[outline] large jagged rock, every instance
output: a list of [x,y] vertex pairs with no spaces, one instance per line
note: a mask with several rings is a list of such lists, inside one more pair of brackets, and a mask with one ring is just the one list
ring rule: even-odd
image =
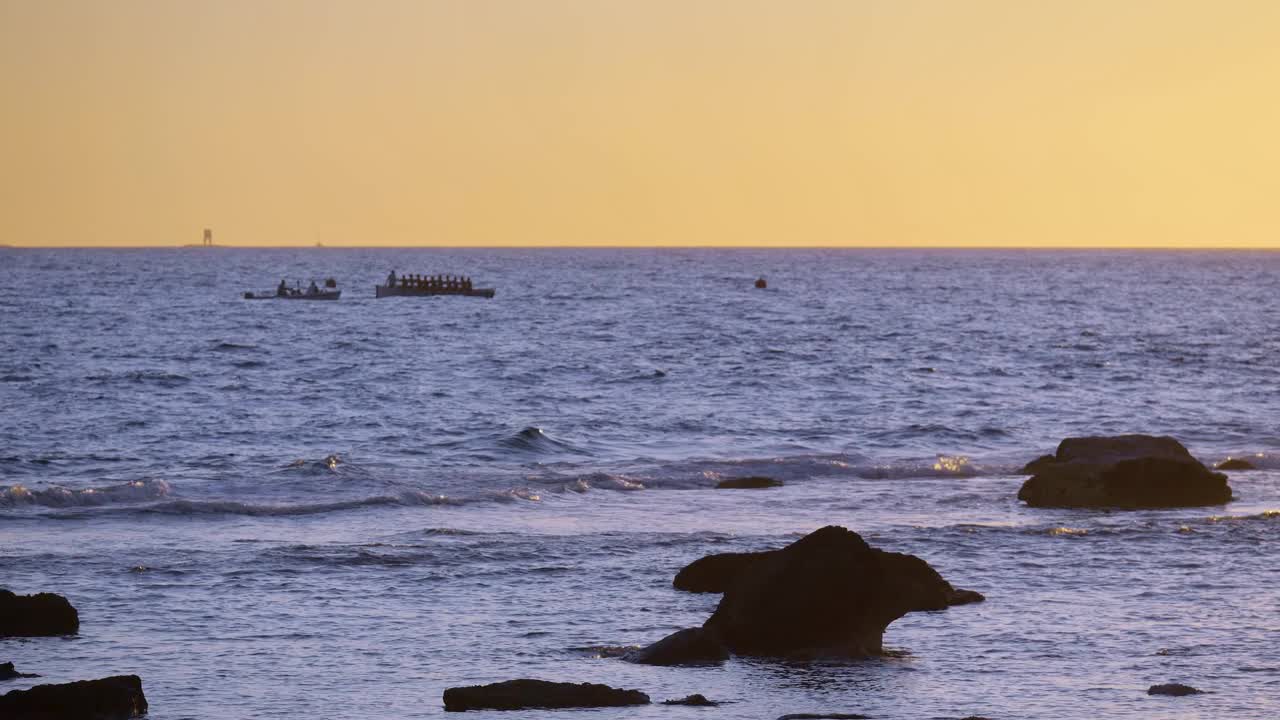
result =
[[14,690],[0,697],[0,717],[10,720],[119,720],[146,715],[148,705],[142,690],[141,679],[134,674],[71,683],[38,685],[27,690]]
[[650,698],[640,691],[617,689],[601,684],[583,683],[579,684],[554,682],[532,679],[518,679],[488,685],[447,688],[442,695],[446,711],[453,712],[471,710],[512,710],[536,708],[576,708],[613,707],[649,704]]
[[765,551],[753,553],[726,553],[709,555],[695,561],[679,571],[673,581],[673,587],[679,590],[697,593],[723,593],[734,579],[746,568],[775,551]]
[[72,634],[78,631],[79,620],[77,611],[63,596],[50,593],[21,596],[5,589],[0,589],[0,637],[28,637]]
[[1224,474],[1211,471],[1198,461],[1175,438],[1141,435],[1069,438],[1062,441],[1050,462],[1048,456],[1038,459],[1028,466],[1035,474],[1023,484],[1017,497],[1033,507],[1114,508],[1126,509],[1184,507],[1222,504],[1230,501],[1232,492]]
[[[722,593],[749,567],[776,554],[778,550],[750,553],[728,553],[709,555],[695,561],[679,571],[673,581],[673,586],[679,590],[698,593]],[[918,609],[943,609],[950,606],[982,601],[984,597],[975,591],[955,589],[922,560],[914,556],[884,553],[886,563],[900,563],[903,569],[902,578],[917,578],[915,593],[923,598],[922,603],[930,606]]]
[[623,659],[632,663],[655,665],[703,665],[719,663],[729,658],[729,653],[718,640],[702,628],[688,628],[672,634],[646,647],[628,653]]
[[856,532],[830,525],[816,531],[782,549],[761,554],[741,569],[728,585],[716,611],[704,624],[704,629],[734,654],[787,657],[865,657],[881,653],[883,632],[890,623],[911,611],[940,610],[954,604],[981,599],[980,594],[956,590],[924,561],[914,556],[872,549]]

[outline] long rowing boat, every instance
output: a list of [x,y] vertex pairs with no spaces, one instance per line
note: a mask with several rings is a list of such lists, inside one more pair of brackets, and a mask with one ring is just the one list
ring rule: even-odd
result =
[[404,296],[409,297],[432,296],[458,296],[492,298],[495,294],[495,288],[449,289],[436,287],[432,288],[426,287],[397,285],[393,286],[378,285],[374,287],[376,298]]

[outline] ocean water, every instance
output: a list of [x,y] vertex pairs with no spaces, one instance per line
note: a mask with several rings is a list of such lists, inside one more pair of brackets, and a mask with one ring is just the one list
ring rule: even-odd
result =
[[[0,690],[132,672],[142,676],[153,719],[438,717],[445,687],[528,677],[640,688],[657,701],[697,692],[728,703],[713,709],[655,706],[566,713],[606,718],[773,718],[788,712],[860,712],[879,718],[1266,718],[1280,707],[1280,253],[873,250],[0,250],[0,588],[66,594],[83,619],[77,637],[0,640],[0,659],[44,677],[0,683]],[[827,523],[850,527],[878,547],[921,555],[955,585],[984,592],[986,603],[903,617],[888,628],[885,659],[802,664],[740,658],[706,669],[627,665],[615,653],[704,621],[719,596],[678,593],[669,584],[680,567],[708,553],[779,547]],[[1016,500],[1020,466],[1071,435],[1125,433],[1173,434],[1205,462],[1249,456],[1261,470],[1230,474],[1236,499],[1226,506],[1136,513],[1029,509]],[[373,298],[373,286],[390,271],[468,274],[496,298]],[[345,291],[338,303],[241,300],[286,278],[330,277]],[[769,474],[787,485],[764,491],[714,491],[719,478]],[[1177,680],[1210,692],[1187,698],[1147,697],[1146,687]]]

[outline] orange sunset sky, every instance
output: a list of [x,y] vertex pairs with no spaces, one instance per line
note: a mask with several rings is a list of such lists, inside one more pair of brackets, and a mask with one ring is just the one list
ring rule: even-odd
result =
[[1280,246],[1280,2],[1233,0],[451,0],[0,0],[0,242],[16,245],[171,245],[197,241],[207,225],[221,244],[242,245],[566,245]]

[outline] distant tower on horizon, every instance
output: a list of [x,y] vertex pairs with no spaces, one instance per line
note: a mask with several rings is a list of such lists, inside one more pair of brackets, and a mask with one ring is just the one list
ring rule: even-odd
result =
[[205,228],[203,232],[202,246],[209,247],[213,245],[212,234],[212,230],[209,228]]

